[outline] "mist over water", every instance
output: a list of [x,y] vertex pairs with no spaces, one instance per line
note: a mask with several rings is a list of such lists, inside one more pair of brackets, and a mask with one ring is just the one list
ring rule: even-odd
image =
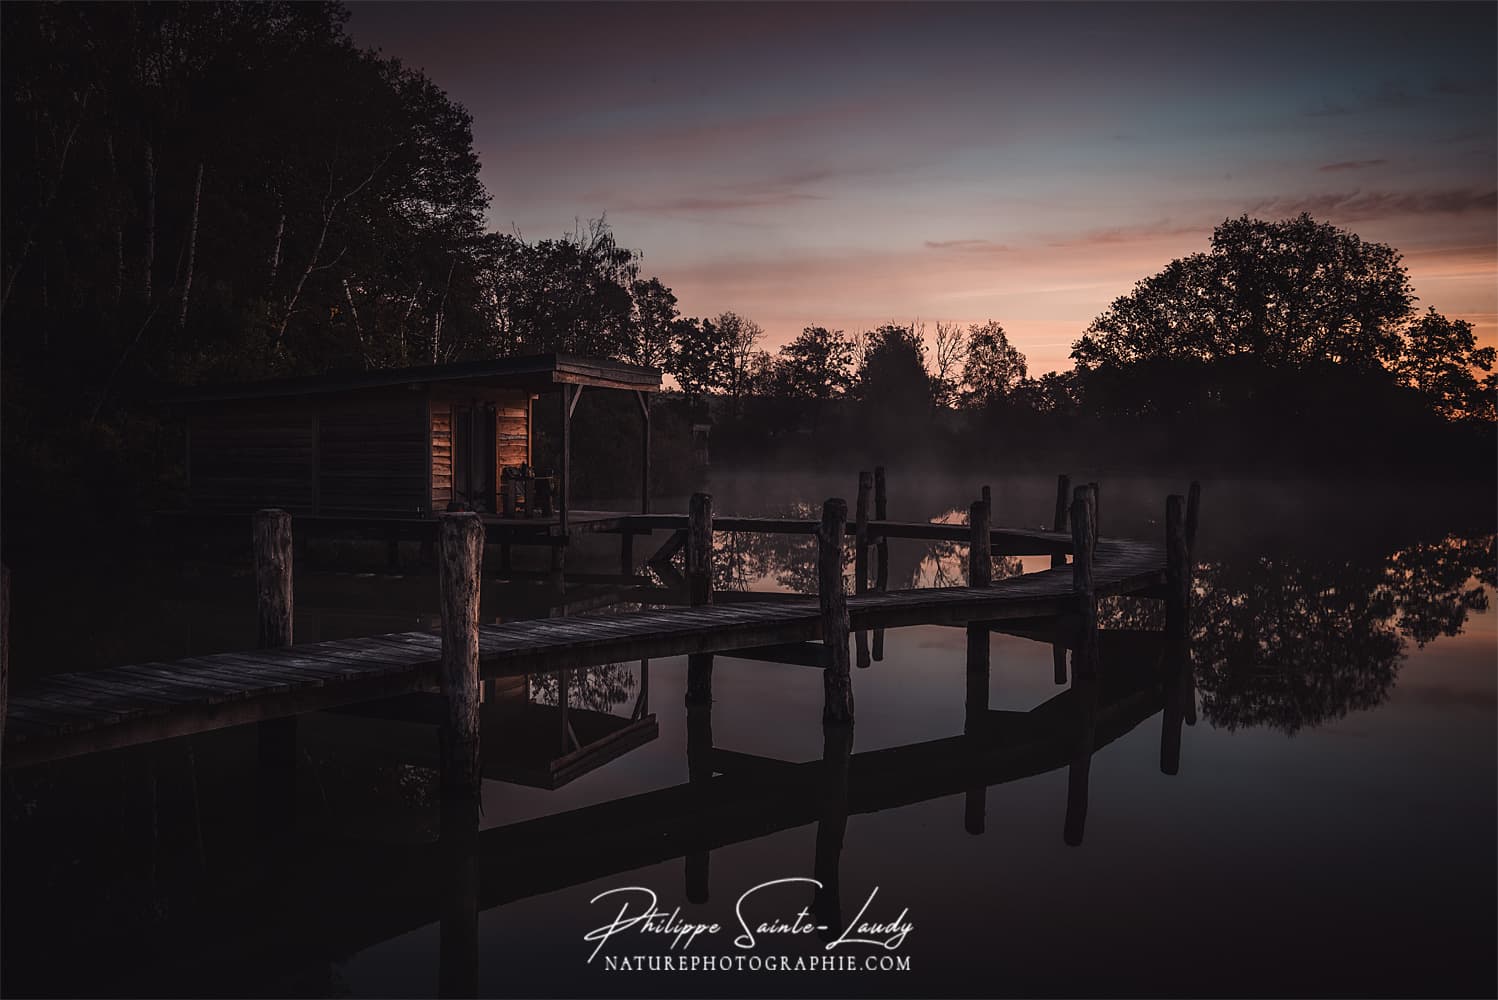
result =
[[[738,895],[765,880],[814,874],[825,848],[815,816],[763,833],[752,816],[701,861],[676,858],[580,881],[545,850],[484,861],[484,890],[506,900],[479,915],[478,988],[481,995],[906,995],[1359,993],[1492,994],[1494,978],[1498,709],[1492,496],[1419,484],[1205,479],[1192,626],[1194,724],[1184,727],[1178,775],[1161,773],[1162,713],[1153,709],[1092,755],[1082,843],[1067,845],[1068,767],[1061,766],[987,788],[982,835],[967,832],[973,797],[934,772],[925,798],[858,812],[879,790],[856,791],[836,867],[845,918],[876,888],[880,917],[909,908],[909,972],[622,974],[588,962],[584,934],[613,915],[588,901],[609,887],[647,885],[687,920],[731,920]],[[269,827],[256,802],[253,726],[6,773],[3,988],[10,994],[237,994],[395,996],[434,993],[441,963],[441,885],[411,884],[409,859],[438,835],[434,731],[415,722],[324,712],[302,719],[294,815]],[[46,628],[16,636],[17,677],[254,645],[252,585],[241,568],[206,562],[191,569],[102,570]],[[484,782],[484,831],[689,782],[684,657],[576,672],[571,704],[627,718],[645,690],[659,735],[553,791],[494,779]],[[855,756],[963,734],[966,638],[962,629],[926,626],[885,631],[882,659],[856,673]],[[712,747],[796,764],[822,759],[821,678],[814,668],[716,657]],[[431,573],[367,574],[308,568],[297,578],[298,641],[435,626],[437,585]],[[1050,527],[1055,477],[933,473],[889,467],[891,519],[960,521],[984,484],[992,486],[996,526]],[[715,469],[708,484],[717,514],[807,515],[829,495],[854,500],[857,470],[788,476],[771,468]],[[810,536],[722,535],[717,538],[717,589],[806,591],[815,569]],[[1058,696],[1051,643],[994,633],[988,708],[1024,714]],[[1188,483],[1071,468],[1072,482],[1100,481],[1102,535],[1161,539],[1165,496]],[[893,540],[890,587],[960,585],[967,557],[964,545]],[[546,614],[539,585],[491,585],[484,590],[484,621]],[[1157,603],[1116,599],[1101,608],[1105,629],[1159,628]],[[605,572],[617,567],[617,540],[593,537],[568,570]],[[534,676],[529,701],[555,705],[557,677]],[[705,862],[707,901],[689,902],[689,870]],[[1045,568],[1049,559],[1001,560],[994,575]],[[575,862],[615,850],[605,826]],[[821,954],[817,938],[780,945],[786,954]],[[813,902],[811,891],[783,896],[788,912]],[[17,594],[46,622],[43,594]],[[665,954],[665,945],[629,943],[618,950]],[[656,510],[685,510],[684,499],[659,498]],[[641,556],[665,539],[660,533],[636,543]]]

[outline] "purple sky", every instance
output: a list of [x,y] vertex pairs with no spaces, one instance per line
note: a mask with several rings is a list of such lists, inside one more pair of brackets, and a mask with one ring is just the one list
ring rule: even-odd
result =
[[571,230],[574,220],[606,214],[621,242],[644,251],[644,269],[672,286],[688,316],[735,310],[763,324],[772,348],[811,324],[855,330],[890,321],[1001,320],[1036,372],[1068,367],[1069,344],[1110,301],[1172,258],[1205,248],[1213,225],[1242,212],[1273,219],[1305,211],[1403,250],[1421,304],[1472,321],[1484,343],[1498,343],[1498,8],[1491,4],[1169,5],[408,4],[354,3],[351,36],[420,68],[471,111],[495,228],[539,239]]

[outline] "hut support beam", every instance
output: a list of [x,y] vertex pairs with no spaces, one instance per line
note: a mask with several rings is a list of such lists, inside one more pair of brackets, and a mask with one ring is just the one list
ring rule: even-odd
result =
[[642,415],[641,454],[641,513],[650,513],[651,457],[651,419],[650,394],[640,391],[635,391],[635,396]]

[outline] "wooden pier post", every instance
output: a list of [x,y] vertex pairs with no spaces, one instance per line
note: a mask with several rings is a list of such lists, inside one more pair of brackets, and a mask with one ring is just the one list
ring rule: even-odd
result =
[[[291,516],[286,510],[264,509],[254,514],[252,527],[257,616],[257,648],[278,648],[293,645],[293,542]],[[278,797],[285,796],[279,807],[288,807],[294,797],[297,721],[295,715],[260,722],[257,727],[258,760],[262,768],[282,776],[270,780],[275,787],[266,789]]]
[[630,576],[634,574],[635,562],[633,549],[634,533],[631,529],[626,528],[621,531],[620,568],[620,576]]
[[970,539],[968,569],[968,587],[986,587],[991,585],[992,579],[991,531],[990,510],[988,502],[981,500],[972,502],[970,508]]
[[292,645],[293,641],[293,571],[291,515],[284,510],[266,509],[256,513],[253,520],[254,561],[257,593],[257,648],[273,648]]
[[[966,676],[967,680],[964,733],[975,739],[980,733],[988,712],[989,700],[991,638],[988,628],[979,622],[966,625]],[[992,576],[990,501],[984,498],[970,504],[970,535],[968,581],[969,587],[988,587]],[[983,833],[986,807],[986,786],[980,785],[969,790],[966,797],[964,826],[968,833],[975,835]]]
[[848,654],[849,621],[843,587],[842,564],[843,541],[846,528],[847,506],[845,500],[833,498],[825,501],[818,531],[818,565],[819,601],[822,620],[822,640],[829,653],[829,661],[824,671],[824,723],[852,722],[855,713]]
[[1185,498],[1174,494],[1167,497],[1165,524],[1166,568],[1166,632],[1170,638],[1179,638],[1186,635],[1188,627],[1191,579],[1189,563],[1190,558],[1185,519]]
[[713,540],[712,513],[712,500],[710,494],[696,493],[691,496],[689,507],[685,565],[688,588],[688,597],[692,607],[712,604]]
[[1097,605],[1092,566],[1096,541],[1094,512],[1095,492],[1092,486],[1078,486],[1075,491],[1071,512],[1071,522],[1073,541],[1073,590],[1078,605],[1080,640],[1073,657],[1074,685],[1078,679],[1095,677],[1098,663]]
[[[712,590],[713,536],[711,495],[704,493],[695,493],[690,497],[685,559],[688,599],[691,606],[706,606],[712,604]],[[685,702],[689,706],[710,704],[712,699],[712,676],[713,654],[689,654]]]
[[439,516],[439,581],[441,624],[441,660],[439,686],[446,703],[446,716],[439,735],[441,797],[449,802],[478,803],[480,788],[479,706],[479,618],[480,580],[484,532],[481,516],[473,513],[458,513]]
[[[858,487],[855,518],[854,594],[865,594],[869,588],[869,561],[871,540],[869,526],[871,500],[874,484],[873,473],[861,470],[858,477]],[[858,668],[865,669],[872,664],[867,632],[860,629],[855,636],[856,663]]]
[[[876,535],[876,577],[874,587],[877,592],[882,593],[887,592],[889,573],[889,543],[886,535],[881,532]],[[886,469],[883,465],[874,467],[874,516],[877,521],[883,522],[888,520],[887,486]],[[885,629],[875,628],[872,637],[872,661],[881,662],[884,658]]]
[[991,525],[993,519],[993,512],[992,493],[991,486],[987,485],[983,485],[981,489],[981,499],[988,512],[988,517]]
[[[1058,474],[1053,521],[1053,531],[1059,533],[1067,532],[1069,528],[1069,520],[1068,516],[1072,493],[1071,478],[1069,474]],[[1052,567],[1058,567],[1066,564],[1066,558],[1064,554],[1057,553],[1052,555]]]
[[1088,484],[1091,494],[1092,537],[1094,541],[1100,537],[1100,503],[1099,484],[1095,481]]
[[[888,520],[887,487],[885,466],[876,466],[874,473],[874,493],[875,519],[881,522]],[[880,532],[877,543],[877,564],[875,589],[882,593],[887,590],[889,571],[889,548],[887,536]],[[882,630],[875,630],[876,658],[881,654],[877,647],[882,646]]]
[[858,478],[858,486],[855,521],[855,594],[867,593],[869,576],[868,568],[870,504],[873,487],[873,475],[867,471],[860,471]]

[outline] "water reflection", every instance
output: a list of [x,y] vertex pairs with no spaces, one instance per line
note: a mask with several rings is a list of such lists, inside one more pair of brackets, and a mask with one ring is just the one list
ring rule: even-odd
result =
[[[1389,697],[1410,643],[1419,648],[1440,638],[1460,635],[1471,612],[1487,610],[1494,581],[1494,535],[1483,535],[1416,544],[1381,557],[1358,561],[1289,556],[1262,556],[1203,563],[1197,567],[1192,626],[1202,712],[1213,725],[1229,729],[1264,726],[1289,734],[1377,706]],[[1131,599],[1105,601],[1099,617],[1105,626],[1120,628],[1158,627],[1164,616],[1157,604]]]
[[[989,794],[997,786],[1055,770],[1066,786],[1045,787],[1046,840],[1094,852],[1111,847],[1097,811],[1089,841],[1087,819],[1118,775],[1098,751],[1158,717],[1159,772],[1188,775],[1169,786],[1178,793],[1200,767],[1183,766],[1182,733],[1199,711],[1213,726],[1300,732],[1387,700],[1409,651],[1461,633],[1494,587],[1494,537],[1454,536],[1363,559],[1305,556],[1219,557],[1200,564],[1189,644],[1171,646],[1148,634],[1163,624],[1158,605],[1139,601],[1106,602],[1103,670],[1023,712],[994,708],[988,633],[971,633],[964,656],[948,647],[951,670],[968,669],[959,733],[877,749],[879,729],[826,729],[815,760],[772,759],[733,746],[733,714],[711,704],[680,707],[678,686],[656,700],[683,717],[685,743],[624,744],[615,733],[651,719],[649,663],[538,675],[486,690],[486,746],[498,751],[511,733],[535,769],[566,776],[555,764],[602,741],[623,751],[594,768],[593,797],[564,798],[585,782],[536,785],[486,760],[486,778],[537,797],[527,817],[441,815],[432,797],[433,732],[410,702],[405,709],[318,719],[324,734],[301,743],[275,812],[247,805],[236,793],[264,774],[235,739],[177,740],[115,755],[113,766],[44,768],[5,777],[6,991],[82,993],[226,991],[317,993],[344,991],[336,961],[432,925],[438,935],[432,986],[451,996],[478,992],[481,913],[592,881],[667,863],[688,902],[702,906],[730,860],[713,854],[799,828],[809,836],[781,843],[785,874],[812,872],[823,885],[808,901],[820,921],[835,928],[845,916],[844,868],[871,834],[849,818],[936,801],[947,829],[985,838],[997,855],[1034,850],[1011,829],[986,831]],[[719,586],[814,590],[815,549],[810,537],[743,535],[719,548]],[[964,581],[965,546],[950,544],[894,546],[889,586]],[[647,790],[617,797],[607,765],[637,751],[673,762]],[[1053,647],[1057,683],[1068,681],[1065,629],[1029,634]],[[937,831],[915,843],[880,844],[884,853],[941,849]],[[755,702],[757,726],[779,727],[776,701]],[[77,941],[94,941],[92,963],[74,961]],[[71,796],[87,807],[57,808]]]
[[[1377,706],[1388,698],[1410,643],[1419,649],[1440,638],[1460,635],[1471,613],[1486,610],[1495,580],[1495,535],[1484,534],[1413,543],[1390,553],[1356,558],[1288,554],[1236,556],[1197,564],[1191,640],[1200,668],[1201,711],[1213,725],[1229,729],[1264,726],[1289,734]],[[728,590],[763,589],[766,581],[791,592],[815,593],[815,541],[809,536],[730,534],[716,556],[717,587]],[[954,541],[893,546],[890,588],[962,586],[966,578],[966,545]],[[1160,601],[1111,597],[1100,605],[1100,624],[1115,629],[1163,629],[1165,612]],[[1024,572],[1020,557],[994,558],[994,580]],[[810,517],[811,507],[791,505],[773,516]],[[966,516],[954,509],[932,519],[954,524]],[[852,552],[845,553],[845,578],[852,580]],[[1057,657],[1056,683],[1065,682],[1065,667]],[[868,664],[860,644],[860,665]]]

